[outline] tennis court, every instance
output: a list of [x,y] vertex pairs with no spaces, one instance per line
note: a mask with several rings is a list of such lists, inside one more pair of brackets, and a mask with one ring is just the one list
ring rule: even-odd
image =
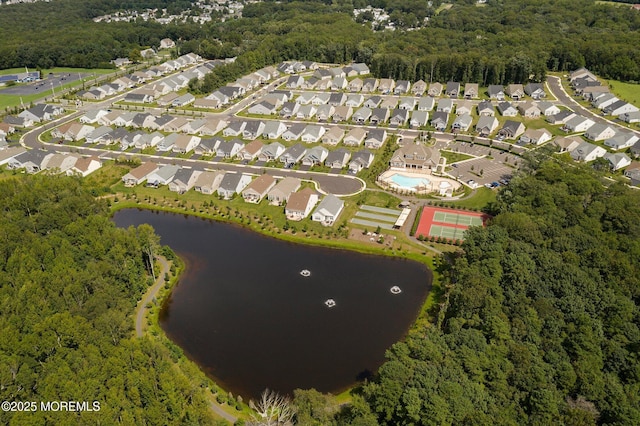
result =
[[440,211],[435,211],[433,217],[433,222],[446,223],[455,225],[472,226],[481,226],[483,223],[482,218],[477,216],[471,216],[463,214],[446,212]]
[[458,239],[463,239],[463,234],[465,229],[451,227],[447,226],[439,225],[431,225],[429,232],[430,236],[438,237],[442,237],[453,240]]
[[415,236],[421,235],[427,237],[439,237],[451,240],[463,240],[464,231],[471,226],[483,226],[485,221],[490,217],[485,214],[477,212],[464,211],[446,208],[427,206],[423,209]]

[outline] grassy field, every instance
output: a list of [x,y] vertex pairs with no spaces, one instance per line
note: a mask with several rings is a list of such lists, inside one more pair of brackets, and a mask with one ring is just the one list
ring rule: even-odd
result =
[[[41,72],[42,72],[41,76],[44,77],[50,73],[65,73],[102,74],[106,74],[118,71],[115,69],[94,69],[78,68],[56,67],[57,68],[46,69],[42,69]],[[0,70],[0,75],[16,74],[20,73],[25,72],[25,68],[14,68],[8,69]],[[35,71],[37,70],[32,68],[28,71]]]
[[614,80],[605,80],[609,85],[612,92],[620,99],[640,107],[640,84],[627,83]]
[[490,203],[496,201],[496,191],[485,187],[481,187],[476,189],[475,194],[469,198],[463,200],[447,202],[447,205],[453,207],[462,207],[474,209],[481,209],[485,207]]

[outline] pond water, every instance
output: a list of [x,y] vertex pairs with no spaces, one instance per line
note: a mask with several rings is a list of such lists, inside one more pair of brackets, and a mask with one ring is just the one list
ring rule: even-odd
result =
[[[254,399],[267,387],[282,393],[290,393],[297,388],[314,388],[320,391],[337,393],[372,374],[384,362],[384,353],[393,343],[401,339],[415,320],[431,286],[432,275],[428,268],[418,262],[290,243],[267,237],[237,226],[169,213],[130,209],[116,212],[114,222],[122,227],[147,223],[153,226],[164,244],[171,246],[188,264],[161,315],[161,326],[170,338],[177,344],[215,381],[226,390]],[[390,291],[394,285],[402,289],[397,295]],[[327,302],[331,298],[336,305]]]

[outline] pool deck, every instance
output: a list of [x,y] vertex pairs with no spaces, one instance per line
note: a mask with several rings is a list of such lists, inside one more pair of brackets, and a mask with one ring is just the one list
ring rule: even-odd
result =
[[[392,168],[384,172],[378,177],[378,181],[394,189],[414,192],[418,194],[423,194],[435,192],[439,192],[441,183],[446,181],[450,186],[450,190],[454,191],[461,187],[460,183],[452,179],[438,176],[418,171],[411,171]],[[398,175],[409,178],[425,179],[430,182],[429,187],[423,189],[419,187],[407,187],[401,186],[392,181],[392,175]]]

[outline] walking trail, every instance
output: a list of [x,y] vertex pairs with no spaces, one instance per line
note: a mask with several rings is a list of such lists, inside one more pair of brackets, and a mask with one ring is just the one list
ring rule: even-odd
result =
[[[166,258],[162,256],[158,256],[157,259],[159,261],[161,268],[153,285],[143,297],[136,310],[136,319],[135,323],[136,335],[138,337],[142,337],[144,333],[144,327],[147,310],[147,305],[153,301],[164,284],[164,280],[165,274],[169,271],[170,267]],[[216,400],[214,395],[210,395],[209,399],[210,407],[214,413],[233,424],[239,419],[226,411]]]

